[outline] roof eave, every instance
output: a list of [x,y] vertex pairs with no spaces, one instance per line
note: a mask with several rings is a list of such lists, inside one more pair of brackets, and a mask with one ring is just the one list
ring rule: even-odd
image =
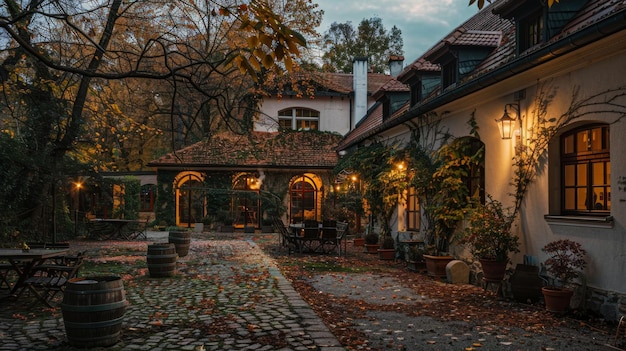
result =
[[411,109],[404,115],[388,121],[356,138],[350,143],[343,145],[342,149],[346,149],[384,131],[405,123],[421,115],[453,101],[489,86],[496,82],[509,78],[532,68],[550,61],[594,42],[599,39],[626,29],[626,11],[621,11],[571,35],[549,44],[544,47],[525,56],[515,59],[500,67],[457,86],[456,88],[446,92],[423,104]]

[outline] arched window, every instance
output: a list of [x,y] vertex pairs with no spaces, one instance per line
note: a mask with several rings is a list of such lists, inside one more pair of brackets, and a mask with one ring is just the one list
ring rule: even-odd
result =
[[585,126],[565,133],[561,136],[561,175],[562,213],[567,214],[598,214],[607,215],[611,208],[610,163],[609,132],[609,126],[605,124],[597,124]]
[[201,222],[205,215],[206,201],[202,178],[195,172],[188,172],[178,176],[176,180],[177,225],[191,227],[195,223]]
[[302,130],[319,130],[319,126],[320,112],[315,110],[304,108],[290,108],[279,111],[278,114],[279,128],[283,129]]
[[317,220],[317,189],[313,180],[306,176],[302,176],[294,180],[290,188],[290,217],[293,223],[303,222],[305,220]]

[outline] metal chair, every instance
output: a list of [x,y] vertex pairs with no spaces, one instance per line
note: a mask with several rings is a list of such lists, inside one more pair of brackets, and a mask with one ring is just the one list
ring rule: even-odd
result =
[[341,245],[342,241],[344,242],[344,246],[343,253],[345,257],[347,254],[347,245],[346,238],[348,230],[348,223],[346,222],[337,222],[336,227],[336,244],[339,249],[339,255],[340,257],[342,253],[342,249]]
[[37,268],[37,275],[27,278],[24,283],[24,288],[19,292],[18,297],[27,289],[34,294],[37,299],[49,307],[53,307],[50,302],[58,293],[63,291],[66,285],[69,280],[78,276],[79,270],[83,263],[84,256],[81,252],[75,255],[66,256],[50,265],[42,265]]

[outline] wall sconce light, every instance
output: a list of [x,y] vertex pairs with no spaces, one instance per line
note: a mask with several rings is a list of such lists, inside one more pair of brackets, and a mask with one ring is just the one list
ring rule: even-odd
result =
[[507,110],[509,108],[515,111],[519,117],[520,108],[519,106],[519,102],[513,104],[506,104],[504,108],[504,114],[500,119],[496,119],[496,122],[499,124],[502,140],[511,139],[513,134],[514,130],[515,123],[517,119],[510,116]]

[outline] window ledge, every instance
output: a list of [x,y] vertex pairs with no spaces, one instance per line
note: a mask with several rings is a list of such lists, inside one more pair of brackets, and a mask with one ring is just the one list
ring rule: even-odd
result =
[[552,215],[545,215],[544,218],[548,224],[552,225],[575,226],[583,227],[604,228],[613,228],[614,221],[613,216],[574,216]]

